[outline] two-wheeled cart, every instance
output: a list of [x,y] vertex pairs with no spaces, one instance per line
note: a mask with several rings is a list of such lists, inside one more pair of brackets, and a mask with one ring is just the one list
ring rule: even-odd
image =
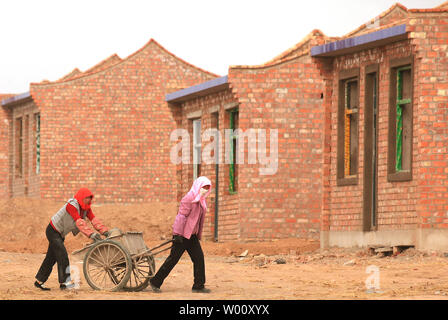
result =
[[86,280],[90,287],[96,290],[119,291],[119,290],[132,291],[141,291],[147,287],[151,278],[155,275],[155,263],[154,256],[171,248],[165,246],[171,244],[172,240],[168,240],[153,248],[148,248],[144,241],[142,232],[127,232],[123,233],[116,228],[111,236],[103,240],[92,243],[81,249],[71,253],[81,259],[83,255],[83,272]]

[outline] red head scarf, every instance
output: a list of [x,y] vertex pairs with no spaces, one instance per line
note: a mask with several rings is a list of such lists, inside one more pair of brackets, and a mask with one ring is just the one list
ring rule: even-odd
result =
[[83,210],[87,210],[90,209],[90,205],[84,204],[83,200],[87,197],[90,197],[90,195],[93,199],[93,194],[89,189],[85,188],[81,188],[75,195],[74,197],[78,202]]

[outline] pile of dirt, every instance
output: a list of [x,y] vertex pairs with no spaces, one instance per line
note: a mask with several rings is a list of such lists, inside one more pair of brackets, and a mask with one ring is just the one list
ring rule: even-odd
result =
[[[16,198],[5,200],[0,200],[0,251],[26,253],[46,253],[48,244],[45,234],[45,230],[52,216],[63,206],[65,202],[27,198]],[[134,231],[143,232],[144,241],[149,248],[154,247],[167,239],[171,238],[173,222],[177,213],[178,203],[155,203],[123,204],[93,204],[92,209],[95,215],[109,228],[118,228],[122,231]],[[249,255],[256,255],[299,254],[319,249],[319,241],[292,238],[258,242],[215,242],[208,240],[201,241],[205,255],[237,256],[247,250]],[[65,241],[66,246],[69,253],[79,249],[92,242],[80,233],[76,236],[68,234]]]
[[[0,201],[0,251],[28,253],[43,253],[47,252],[48,242],[45,235],[45,230],[52,216],[63,206],[65,202],[25,198],[16,198]],[[171,236],[171,227],[177,212],[177,203],[143,203],[141,204],[120,205],[112,204],[93,204],[92,209],[95,215],[109,228],[118,228],[123,231],[142,231],[146,243],[150,246],[157,244],[161,239]],[[82,247],[91,241],[81,234],[74,236],[70,233],[66,237],[65,244],[69,253]]]

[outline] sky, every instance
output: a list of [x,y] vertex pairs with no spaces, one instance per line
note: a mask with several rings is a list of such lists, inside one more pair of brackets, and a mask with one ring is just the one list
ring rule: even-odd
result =
[[[115,53],[124,59],[141,48],[152,38],[175,55],[196,66],[222,76],[226,75],[230,65],[254,65],[263,64],[298,43],[314,29],[318,29],[328,36],[342,36],[374,18],[395,4],[396,0],[220,0],[145,0],[13,0],[1,0],[0,5],[0,93],[21,93],[29,91],[29,83],[45,80],[55,81],[76,68],[84,71]],[[442,4],[445,0],[400,0],[401,4],[408,8],[431,8]]]

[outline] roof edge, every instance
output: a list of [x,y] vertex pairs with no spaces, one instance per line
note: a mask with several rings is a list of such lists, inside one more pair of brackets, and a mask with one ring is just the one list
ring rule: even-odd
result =
[[[106,69],[122,61],[123,60],[122,58],[118,56],[119,55],[115,53],[110,56],[106,58],[101,61],[83,72],[84,74],[93,73],[97,71],[102,71],[100,70]],[[112,63],[108,66],[107,67],[107,63]],[[106,67],[103,66],[106,64]]]
[[316,57],[328,57],[335,56],[342,53],[347,50],[359,48],[365,45],[374,44],[381,41],[385,41],[389,40],[392,41],[407,34],[407,28],[406,24],[401,24],[396,26],[395,26],[365,34],[328,43],[323,45],[317,46],[311,48],[311,56]]
[[[67,83],[71,81],[75,81],[79,79],[89,77],[114,68],[126,62],[139,54],[152,44],[155,45],[165,52],[181,62],[197,70],[207,74],[214,77],[218,77],[220,76],[200,68],[180,58],[169,51],[152,38],[145,45],[136,51],[120,61],[105,68],[92,72],[88,73],[84,72],[78,77],[62,80],[51,81],[47,82],[33,83],[29,84],[32,86],[45,86],[62,84]],[[93,67],[91,69],[109,59],[117,54],[113,54],[108,58],[104,59]]]
[[354,35],[362,30],[367,28],[370,25],[374,25],[377,19],[381,19],[384,18],[397,8],[401,9],[403,12],[408,13],[409,9],[400,3],[397,2],[388,9],[384,11],[374,18],[373,18],[369,21],[363,24],[357,28],[351,31],[345,35],[340,38],[346,38],[354,36]]
[[218,75],[206,70],[194,65],[179,57],[168,50],[156,41],[157,40],[151,39],[150,42],[152,42],[158,46],[161,49],[167,53],[172,56],[176,59],[187,65],[204,73],[206,73],[214,77],[220,77],[222,76]]
[[317,37],[322,37],[326,40],[333,38],[326,36],[323,32],[318,29],[315,29],[305,36],[300,42],[263,64],[257,65],[231,65],[228,69],[262,69],[267,68],[274,67],[281,64],[286,63],[308,54],[310,50],[306,50],[300,53],[293,53],[298,51],[304,47],[308,43],[312,40]]
[[294,52],[299,50],[303,48],[307,43],[315,37],[319,37],[328,38],[322,31],[318,29],[315,29],[308,34],[299,42],[297,44],[278,55],[264,64],[262,65],[267,65],[274,64],[281,61],[292,57]]
[[16,95],[12,97],[2,100],[1,103],[2,106],[7,106],[24,101],[29,99],[32,98],[30,93],[29,91],[24,93]]
[[185,101],[190,99],[196,97],[209,93],[218,91],[222,88],[228,86],[228,75],[221,77],[217,78],[183,89],[167,94],[165,100],[171,103],[177,103]]
[[438,6],[435,7],[435,9],[448,8],[448,1],[446,1],[444,2]]
[[267,64],[255,65],[233,65],[229,66],[229,70],[232,69],[240,69],[251,70],[266,69],[270,68],[275,67],[282,64],[287,63],[301,57],[305,56],[309,53],[307,52],[299,55],[294,55],[290,57]]
[[448,12],[448,8],[441,7],[439,8],[435,8],[417,9],[409,9],[409,12],[412,13],[441,13]]

